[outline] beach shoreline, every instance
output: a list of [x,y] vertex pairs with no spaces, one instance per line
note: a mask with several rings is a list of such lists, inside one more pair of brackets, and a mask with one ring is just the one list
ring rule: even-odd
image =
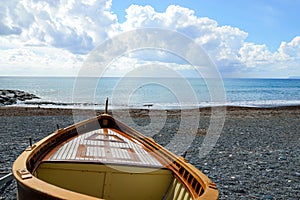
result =
[[[271,108],[237,107],[226,107],[225,122],[218,140],[211,151],[203,158],[199,158],[199,150],[209,127],[211,114],[211,108],[202,108],[190,112],[191,117],[196,113],[200,114],[199,131],[188,149],[186,159],[207,175],[217,184],[220,194],[220,199],[300,199],[300,174],[300,132],[300,106],[287,106]],[[65,127],[74,123],[74,116],[79,115],[86,117],[103,113],[103,110],[96,111],[88,110],[78,110],[54,108],[6,106],[0,108],[0,124],[2,128],[0,132],[1,145],[0,150],[1,166],[0,171],[9,171],[13,162],[17,157],[29,144],[29,138],[36,142],[50,134],[57,129],[57,124],[61,127]],[[150,134],[159,143],[163,145],[173,137],[181,121],[181,110],[155,110],[149,109],[115,110],[108,111],[123,122],[144,134]],[[14,181],[4,189],[0,190],[1,199],[16,199],[16,187]],[[158,121],[167,115],[164,127],[158,131],[155,123],[149,128],[149,120]],[[184,128],[189,128],[187,123]]]
[[[164,109],[164,110],[148,108],[117,109],[113,109],[109,110],[109,113],[117,113],[128,112],[128,110],[135,112],[147,111],[152,112],[156,112],[158,113],[164,111],[178,113],[178,111],[190,110],[202,113],[202,114],[207,115],[211,114],[212,109],[225,111],[226,115],[239,115],[246,116],[256,114],[275,114],[273,115],[279,114],[286,113],[293,115],[293,114],[297,115],[300,114],[300,105],[294,105],[290,106],[285,106],[263,107],[255,107],[233,106],[225,106],[205,107],[190,109]],[[94,112],[98,115],[105,111],[100,109],[101,110],[70,108],[51,108],[36,106],[26,107],[28,106],[0,106],[0,116],[52,116],[63,115],[70,116],[74,114],[74,112],[79,113]]]

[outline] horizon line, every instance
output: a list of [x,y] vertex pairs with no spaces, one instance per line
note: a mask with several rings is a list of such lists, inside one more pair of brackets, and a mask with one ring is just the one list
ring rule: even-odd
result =
[[[17,77],[24,78],[77,78],[80,76],[76,76],[68,75],[60,76],[48,75],[50,76],[44,75],[0,75],[0,78],[11,77],[19,78]],[[291,76],[289,77],[221,77],[221,79],[300,79],[300,76]],[[128,78],[181,78],[179,77],[164,77],[146,76],[128,76]],[[125,76],[123,76],[104,76],[100,78],[121,78]],[[93,76],[82,76],[79,78],[99,78],[101,77]],[[186,77],[182,77],[185,78],[200,78],[198,77],[188,76]],[[216,78],[214,77],[210,77],[211,78]],[[208,78],[209,80],[209,76]]]

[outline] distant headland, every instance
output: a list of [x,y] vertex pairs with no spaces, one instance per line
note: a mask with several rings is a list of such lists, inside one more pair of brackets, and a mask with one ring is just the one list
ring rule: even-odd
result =
[[300,76],[290,76],[289,79],[300,79]]

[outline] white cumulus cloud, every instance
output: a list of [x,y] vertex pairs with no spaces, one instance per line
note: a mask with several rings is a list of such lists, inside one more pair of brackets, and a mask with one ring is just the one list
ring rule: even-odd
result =
[[[70,1],[64,0],[24,0],[22,1],[16,0],[1,2],[0,13],[0,52],[1,56],[0,63],[0,75],[7,75],[22,74],[33,75],[40,75],[44,72],[49,72],[53,68],[51,75],[60,75],[56,69],[60,69],[61,75],[68,74],[74,75],[74,70],[69,69],[75,66],[79,66],[83,62],[83,57],[102,41],[114,34],[118,33],[118,25],[116,15],[110,11],[111,5],[111,0],[74,0]],[[49,73],[44,74],[49,76]]]
[[[257,76],[261,77],[284,76],[288,76],[296,71],[300,63],[300,36],[296,37],[291,42],[282,42],[277,51],[271,52],[265,44],[256,44],[252,42],[246,42],[248,33],[236,27],[228,26],[222,26],[218,25],[217,21],[204,17],[197,17],[193,10],[174,5],[170,5],[165,12],[157,12],[150,6],[145,6],[131,5],[127,10],[126,21],[121,26],[125,31],[137,28],[150,27],[160,27],[178,31],[190,37],[204,49],[217,65],[224,76]],[[282,74],[282,68],[288,69]]]
[[300,36],[297,36],[291,41],[287,43],[288,42],[282,42],[278,50],[279,53],[283,56],[289,58],[300,58]]
[[26,47],[13,49],[9,49],[1,50],[0,65],[1,75],[23,75],[28,76],[32,75],[45,76],[52,76],[71,75],[75,76],[79,67],[80,67],[81,63],[85,58],[85,56],[79,55],[75,55],[70,52],[66,50],[48,47],[34,47]]
[[6,35],[7,38],[11,39],[18,35],[19,41],[28,45],[37,44],[47,45],[68,50],[73,53],[80,53],[84,54],[92,50],[95,45],[108,37],[111,32],[115,32],[116,27],[114,27],[117,21],[117,16],[110,12],[110,1],[56,1],[36,0],[34,1],[6,1],[4,6],[2,8],[2,25],[5,20],[6,30],[2,35]]
[[[73,75],[77,71],[89,52],[106,39],[123,32],[138,28],[155,27],[178,31],[188,36],[203,48],[216,64],[223,75],[230,77],[245,77],[249,76],[270,77],[279,77],[299,74],[300,56],[300,35],[289,41],[283,41],[276,51],[270,51],[267,45],[247,41],[248,33],[236,27],[228,26],[220,26],[217,21],[204,17],[198,17],[193,10],[172,4],[163,12],[158,12],[151,6],[132,5],[126,9],[126,19],[123,23],[119,23],[116,14],[111,11],[112,0],[11,0],[1,2],[0,11],[0,75],[29,74],[51,74],[56,75],[59,70],[64,75]],[[156,61],[175,68],[188,70],[188,65],[182,62],[182,59],[161,51],[155,53],[143,52],[119,60],[121,69],[127,71],[126,66],[137,65]],[[186,45],[176,40],[176,45]]]

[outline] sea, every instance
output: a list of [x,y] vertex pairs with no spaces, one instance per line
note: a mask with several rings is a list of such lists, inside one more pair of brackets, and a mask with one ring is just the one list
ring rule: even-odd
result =
[[129,77],[125,78],[113,77],[104,77],[100,78],[90,77],[81,78],[71,77],[0,77],[0,89],[22,90],[36,95],[41,98],[24,102],[20,101],[14,106],[26,106],[30,107],[35,106],[55,108],[72,108],[95,109],[103,109],[107,96],[109,99],[109,105],[111,109],[141,108],[162,109],[170,109],[219,106],[264,107],[268,107],[291,106],[300,105],[300,79],[256,79],[252,78],[212,80],[207,80],[196,78],[162,78],[140,77]]

